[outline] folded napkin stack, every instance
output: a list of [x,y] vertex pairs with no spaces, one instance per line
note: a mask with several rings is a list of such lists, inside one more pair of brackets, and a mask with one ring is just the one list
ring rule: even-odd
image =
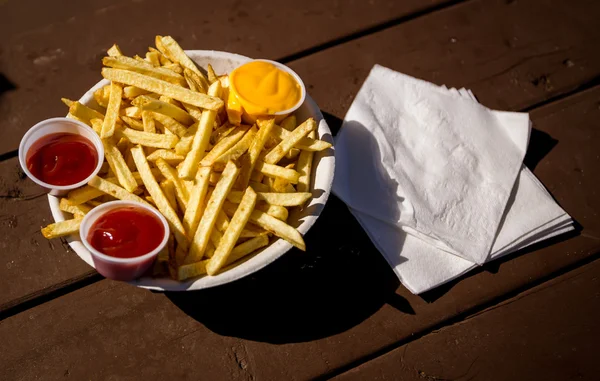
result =
[[479,104],[468,89],[448,89],[375,65],[356,97],[336,138],[336,172],[332,191],[344,201],[405,286],[413,293],[421,293],[447,282],[488,261],[510,253],[537,242],[573,229],[571,217],[556,204],[540,182],[523,164],[531,128],[528,114],[494,111]]

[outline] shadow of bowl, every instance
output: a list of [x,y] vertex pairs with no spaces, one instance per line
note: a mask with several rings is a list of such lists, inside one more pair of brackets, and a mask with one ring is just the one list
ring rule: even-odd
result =
[[318,221],[305,237],[309,251],[304,253],[294,249],[269,266],[250,276],[232,283],[211,289],[182,293],[166,293],[167,297],[183,311],[216,333],[248,340],[280,344],[315,340],[343,332],[357,325],[380,309],[387,302],[407,313],[415,313],[406,300],[398,301],[399,296],[394,293],[400,283],[385,261],[373,246],[361,227],[341,201],[332,195]]

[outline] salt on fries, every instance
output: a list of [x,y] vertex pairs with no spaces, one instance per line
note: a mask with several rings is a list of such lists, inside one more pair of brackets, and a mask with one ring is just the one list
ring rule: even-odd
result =
[[207,274],[214,275],[236,265],[242,259],[268,246],[274,235],[305,251],[305,244],[300,233],[286,222],[289,214],[288,208],[302,207],[311,199],[310,182],[314,152],[332,147],[329,143],[316,139],[317,122],[312,117],[298,125],[295,115],[288,116],[278,126],[273,119],[260,119],[253,125],[241,124],[242,105],[229,95],[227,76],[218,76],[211,65],[206,67],[207,76],[188,56],[171,36],[156,36],[156,49],[151,47],[144,57],[125,57],[117,45],[112,45],[103,61],[102,75],[110,84],[95,91],[93,96],[99,107],[92,108],[75,101],[62,99],[69,108],[68,116],[90,125],[102,138],[105,154],[103,170],[86,185],[71,192],[60,200],[59,209],[72,215],[72,219],[48,225],[41,232],[47,239],[77,233],[82,219],[91,209],[110,199],[129,200],[152,205],[164,215],[170,226],[172,235],[154,267],[154,276],[170,275],[179,281]]

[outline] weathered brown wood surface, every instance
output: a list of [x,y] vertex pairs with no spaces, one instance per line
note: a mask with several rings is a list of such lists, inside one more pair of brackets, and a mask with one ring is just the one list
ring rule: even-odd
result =
[[600,338],[600,261],[596,260],[588,265],[551,280],[465,320],[433,332],[417,341],[404,345],[385,355],[339,376],[335,379],[342,381],[358,380],[457,380],[478,379],[491,381],[498,380],[592,380],[598,377],[596,342],[590,338]]
[[[0,206],[2,241],[0,316],[0,378],[5,379],[180,379],[305,379],[336,376],[366,379],[381,375],[389,378],[456,379],[462,369],[452,362],[467,363],[474,349],[460,357],[448,351],[438,362],[433,331],[448,326],[448,337],[458,336],[462,346],[476,340],[465,326],[496,312],[480,312],[495,307],[504,315],[504,302],[519,299],[510,307],[528,313],[521,321],[509,320],[500,329],[490,324],[504,320],[498,314],[473,329],[503,330],[554,346],[556,354],[566,355],[565,369],[573,365],[574,357],[554,339],[545,341],[543,329],[527,331],[514,325],[549,314],[542,304],[551,300],[573,309],[550,320],[564,331],[564,340],[580,348],[591,348],[594,339],[564,323],[577,317],[577,310],[598,312],[579,303],[592,303],[597,282],[592,278],[558,289],[571,274],[592,274],[600,248],[600,202],[597,194],[599,181],[600,57],[598,52],[600,3],[582,0],[566,2],[528,1],[330,2],[271,2],[261,6],[250,2],[216,3],[209,9],[202,1],[170,5],[162,12],[139,10],[156,8],[159,1],[103,2],[65,5],[36,1],[18,3],[9,0],[0,6],[0,32],[9,36],[0,45],[0,73],[17,88],[0,94],[0,155]],[[375,63],[441,84],[472,88],[483,104],[494,108],[531,111],[534,128],[526,163],[579,224],[578,232],[529,248],[418,298],[403,288],[342,203],[332,197],[319,221],[306,237],[310,250],[305,254],[294,251],[254,276],[214,290],[181,294],[158,294],[102,279],[57,240],[46,242],[38,230],[50,217],[45,196],[19,173],[14,151],[23,132],[37,120],[64,113],[59,96],[76,97],[99,78],[99,56],[115,40],[128,52],[142,51],[157,33],[175,35],[186,48],[230,50],[251,56],[285,59],[303,78],[335,130],[365,77]],[[393,360],[405,346],[419,348],[414,363],[424,374],[409,373]],[[580,356],[582,379],[592,379],[599,366],[588,356]],[[500,363],[485,357],[473,379],[486,379]],[[522,347],[521,357],[533,356],[540,365],[546,353]],[[521,362],[516,362],[527,379],[545,379]],[[26,16],[27,7],[35,5],[47,13],[49,17]],[[503,350],[502,341],[492,336],[482,347]],[[556,296],[536,297],[537,286]],[[508,369],[497,377],[519,375]]]
[[283,59],[305,54],[307,50],[341,39],[364,30],[450,2],[449,0],[369,1],[285,1],[273,0],[256,2],[248,1],[184,1],[141,0],[63,1],[7,0],[0,4],[0,33],[3,37],[0,52],[0,72],[16,89],[5,94],[0,109],[0,154],[16,149],[21,136],[31,125],[45,118],[65,115],[65,108],[60,101],[61,97],[78,98],[100,79],[101,59],[107,48],[116,42],[129,55],[145,52],[157,34],[171,34],[187,49],[223,50],[258,58]]

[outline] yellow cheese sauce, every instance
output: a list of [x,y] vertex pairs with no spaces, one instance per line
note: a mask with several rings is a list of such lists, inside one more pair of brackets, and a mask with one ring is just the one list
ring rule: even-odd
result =
[[243,107],[246,113],[250,115],[271,115],[279,112],[288,110],[296,105],[300,100],[302,96],[302,89],[300,85],[292,75],[269,62],[259,61],[252,61],[237,68],[229,74],[230,80],[230,89],[237,98]]

